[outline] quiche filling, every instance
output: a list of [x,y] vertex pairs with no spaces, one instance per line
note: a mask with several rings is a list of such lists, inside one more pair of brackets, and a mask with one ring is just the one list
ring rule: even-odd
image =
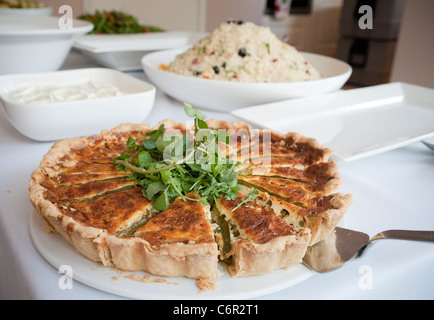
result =
[[245,276],[266,273],[278,268],[288,268],[300,262],[308,246],[322,240],[331,233],[350,205],[353,196],[337,193],[342,182],[335,163],[327,160],[331,151],[322,147],[314,140],[295,134],[281,136],[274,133],[254,135],[250,127],[240,122],[230,124],[215,120],[205,120],[205,116],[186,104],[185,111],[193,119],[194,125],[190,127],[167,120],[152,128],[146,125],[123,125],[94,137],[76,138],[57,142],[43,160],[40,167],[33,173],[29,186],[31,202],[48,225],[61,234],[84,255],[90,259],[126,270],[142,270],[165,276],[184,276],[197,279],[215,277],[219,260],[232,276]]

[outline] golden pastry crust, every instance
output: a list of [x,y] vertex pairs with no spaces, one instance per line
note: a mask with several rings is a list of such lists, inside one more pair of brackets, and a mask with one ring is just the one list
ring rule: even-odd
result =
[[165,243],[158,246],[153,246],[147,241],[140,237],[119,238],[115,236],[111,236],[106,239],[106,244],[111,255],[111,263],[118,268],[123,270],[136,271],[142,270],[157,275],[170,277],[177,276],[182,276],[195,279],[208,278],[212,278],[218,276],[218,250],[215,242],[192,243],[177,242]]
[[[157,128],[164,124],[167,132],[192,133],[192,126],[166,119],[153,127],[143,124],[123,124],[94,136],[66,139],[55,143],[43,158],[39,166],[32,174],[29,184],[30,200],[50,230],[58,232],[82,254],[91,260],[126,270],[144,270],[160,276],[183,276],[196,279],[217,277],[219,259],[232,258],[228,270],[233,276],[243,276],[266,273],[278,268],[288,268],[300,262],[308,246],[328,236],[345,213],[352,201],[352,196],[337,193],[342,181],[335,163],[328,160],[332,150],[322,147],[317,141],[295,133],[282,135],[269,131],[255,131],[244,122],[229,122],[211,119],[206,122],[210,128],[228,131],[231,148],[224,149],[222,153],[231,159],[242,160],[238,167],[239,183],[245,186],[242,192],[246,195],[254,188],[259,191],[253,202],[244,204],[232,214],[227,214],[244,234],[233,242],[229,254],[222,255],[221,238],[210,213],[211,209],[198,202],[177,199],[164,211],[156,213],[151,202],[141,194],[141,187],[128,179],[128,173],[116,169],[112,160],[125,151],[127,139]],[[235,206],[240,203],[240,198],[231,203],[221,199],[227,206]],[[256,211],[255,215],[250,214],[253,206]],[[267,166],[263,165],[263,159],[267,159]],[[243,150],[250,151],[247,157]]]
[[272,239],[266,243],[260,244],[250,241],[237,241],[233,247],[233,253],[234,261],[226,267],[232,276],[248,276],[265,274],[277,269],[284,268],[289,268],[300,263],[306,252],[307,247],[309,243],[310,233],[307,229],[301,229],[298,234],[278,237]]

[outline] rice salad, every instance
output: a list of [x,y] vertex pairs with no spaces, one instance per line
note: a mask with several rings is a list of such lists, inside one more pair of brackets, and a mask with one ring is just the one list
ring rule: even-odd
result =
[[192,47],[179,55],[167,66],[160,66],[165,70],[178,74],[208,79],[244,82],[287,82],[313,80],[322,78],[317,70],[307,62],[305,58],[292,46],[280,40],[270,31],[269,27],[258,26],[253,23],[236,20],[230,20],[222,24],[208,36],[200,40]]

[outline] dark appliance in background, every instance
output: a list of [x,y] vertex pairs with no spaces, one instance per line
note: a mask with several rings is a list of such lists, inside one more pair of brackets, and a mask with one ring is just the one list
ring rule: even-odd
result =
[[[310,14],[312,10],[312,1],[314,0],[287,0],[290,1],[289,11],[288,14]],[[266,4],[265,13],[269,15],[273,15],[276,9],[276,5],[278,5],[279,1],[273,0],[267,0]]]
[[[406,0],[344,0],[342,10],[340,24],[340,37],[337,49],[336,58],[347,62],[353,67],[353,72],[347,83],[360,86],[367,86],[380,84],[389,82],[397,40],[399,35],[399,29],[405,5]],[[369,5],[372,9],[372,29],[366,28],[360,28],[359,21],[366,12],[359,13],[359,8],[364,5]]]

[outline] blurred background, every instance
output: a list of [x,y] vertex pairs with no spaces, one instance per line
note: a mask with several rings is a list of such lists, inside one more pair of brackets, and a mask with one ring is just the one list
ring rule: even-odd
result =
[[[434,40],[432,34],[434,23],[432,16],[434,9],[434,1],[430,0],[181,0],[40,0],[46,4],[52,6],[54,15],[62,15],[57,12],[59,7],[66,4],[71,5],[75,18],[84,13],[91,13],[97,10],[120,10],[133,15],[142,23],[155,25],[167,30],[212,31],[224,20],[236,18],[267,26],[280,38],[300,50],[335,57],[348,62],[353,68],[353,73],[347,84],[357,86],[365,86],[397,81],[401,81],[434,88],[434,66],[432,62],[434,54]],[[358,23],[362,15],[357,10],[363,5],[369,5],[373,10],[373,29],[361,29]]]

